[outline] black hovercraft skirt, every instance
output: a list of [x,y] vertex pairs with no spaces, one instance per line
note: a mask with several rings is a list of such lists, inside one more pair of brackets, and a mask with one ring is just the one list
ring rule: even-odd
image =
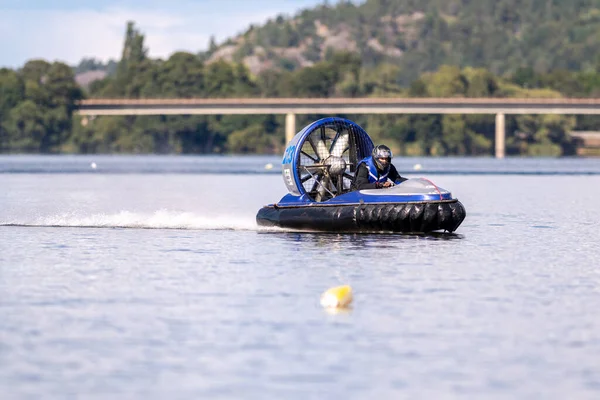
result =
[[452,232],[456,230],[465,218],[466,212],[462,204],[456,199],[435,201],[396,203],[376,203],[323,205],[318,203],[308,205],[283,207],[275,205],[265,206],[259,210],[256,219],[259,226],[273,226],[298,230],[342,232],[383,232],[426,233],[436,231],[445,231]]

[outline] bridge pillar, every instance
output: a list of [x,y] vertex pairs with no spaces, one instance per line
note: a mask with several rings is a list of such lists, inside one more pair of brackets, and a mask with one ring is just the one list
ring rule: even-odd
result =
[[296,133],[296,118],[294,113],[290,113],[286,114],[286,120],[285,135],[286,145],[290,142],[295,135]]
[[501,113],[496,114],[495,131],[495,158],[504,158],[505,154],[505,114]]

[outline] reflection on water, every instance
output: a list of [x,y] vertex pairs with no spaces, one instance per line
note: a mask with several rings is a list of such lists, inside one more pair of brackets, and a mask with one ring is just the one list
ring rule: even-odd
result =
[[465,239],[463,234],[444,232],[437,232],[413,234],[403,233],[375,233],[371,232],[367,233],[305,232],[274,231],[258,231],[259,235],[271,236],[274,238],[282,238],[294,242],[306,242],[315,244],[318,246],[329,246],[337,244],[349,245],[357,247],[362,246],[366,247],[371,246],[383,247],[388,242],[391,248],[399,240],[431,240],[435,241],[440,240],[445,241]]
[[332,316],[348,316],[353,312],[353,308],[351,305],[346,307],[340,308],[333,308],[329,307],[327,308],[323,308],[324,313],[325,313]]

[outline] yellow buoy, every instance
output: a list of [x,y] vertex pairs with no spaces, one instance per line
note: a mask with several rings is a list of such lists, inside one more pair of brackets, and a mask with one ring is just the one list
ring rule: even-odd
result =
[[269,163],[265,165],[265,169],[268,169],[269,170],[273,168],[273,164],[271,163]]
[[323,307],[328,308],[345,308],[349,306],[352,301],[352,288],[348,285],[339,286],[331,288],[324,292],[321,296],[320,302]]

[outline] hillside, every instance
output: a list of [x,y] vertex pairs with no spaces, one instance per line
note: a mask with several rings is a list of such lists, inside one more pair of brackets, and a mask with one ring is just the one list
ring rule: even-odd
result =
[[270,69],[295,70],[328,59],[333,51],[348,50],[359,54],[365,67],[389,60],[402,68],[401,82],[407,85],[424,72],[437,70],[440,65],[483,67],[498,75],[513,73],[520,67],[531,67],[540,73],[559,69],[574,70],[595,69],[600,47],[600,0],[369,0],[359,6],[344,1],[332,6],[326,3],[314,9],[305,10],[292,17],[279,16],[262,26],[251,26],[245,33],[211,49],[202,55],[209,63],[218,60],[242,62],[255,74]]
[[[103,64],[92,59],[84,60],[75,68],[62,63],[31,60],[19,70],[0,69],[0,88],[5,95],[0,100],[0,152],[153,153],[275,153],[283,151],[283,117],[274,115],[206,116],[175,115],[80,118],[72,114],[81,97],[137,98],[350,97],[598,97],[600,93],[600,66],[597,62],[599,0],[500,0],[472,0],[431,0],[395,2],[371,0],[360,6],[342,2],[334,7],[324,5],[289,18],[280,17],[260,27],[250,27],[247,32],[218,46],[214,43],[206,54],[176,52],[166,60],[149,58],[143,33],[129,20],[120,61]],[[352,117],[378,142],[389,143],[399,155],[492,155],[495,135],[494,116],[476,115],[361,115]],[[600,129],[600,121],[594,116],[517,115],[506,118],[507,155],[575,155],[577,143],[568,133],[574,130],[593,131]],[[316,115],[298,116],[298,127],[316,119]]]

